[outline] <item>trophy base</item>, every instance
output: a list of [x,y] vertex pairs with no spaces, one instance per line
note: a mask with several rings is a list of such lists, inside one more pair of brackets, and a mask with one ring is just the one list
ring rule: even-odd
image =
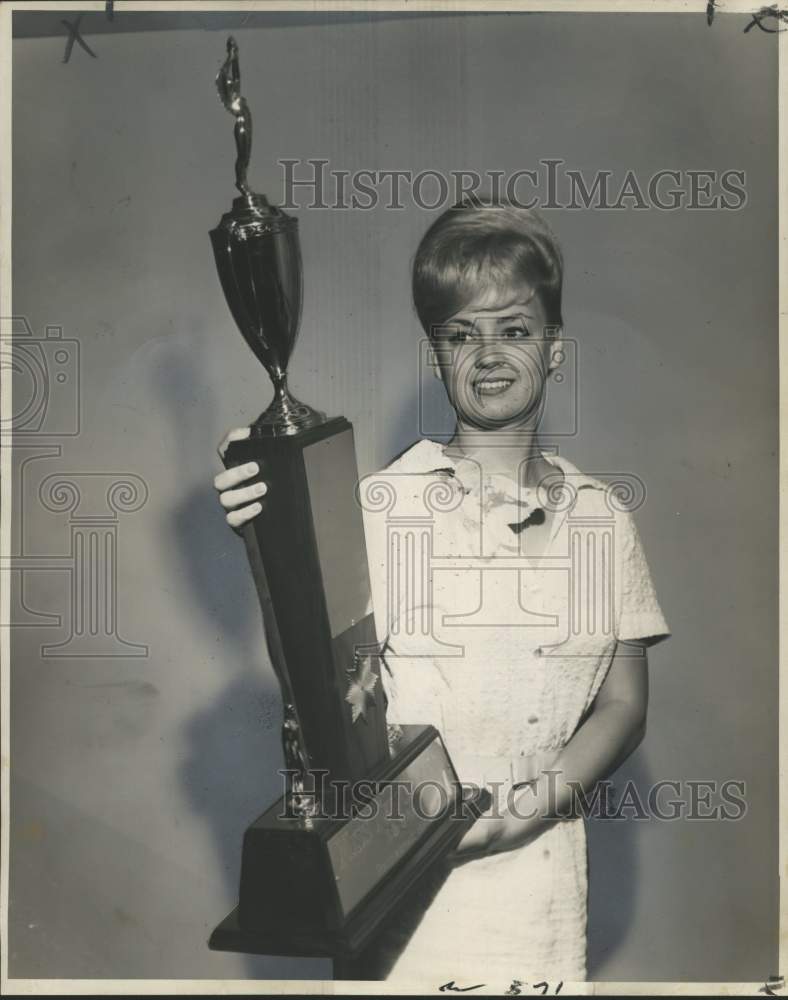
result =
[[213,950],[288,956],[348,958],[359,954],[408,899],[428,869],[440,862],[491,803],[490,792],[480,788],[464,794],[438,732],[432,726],[404,726],[398,750],[384,768],[366,782],[369,792],[362,807],[343,817],[320,815],[307,821],[284,815],[284,799],[275,804],[245,832],[239,905],[215,928],[208,943]]
[[250,438],[269,438],[295,435],[307,429],[327,423],[328,418],[325,414],[298,400],[286,391],[276,395],[269,406],[251,425]]

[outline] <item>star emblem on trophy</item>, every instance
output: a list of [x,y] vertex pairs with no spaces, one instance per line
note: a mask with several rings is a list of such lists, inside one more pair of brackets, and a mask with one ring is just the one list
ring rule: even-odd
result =
[[374,690],[378,677],[372,669],[370,657],[366,656],[362,657],[356,656],[355,667],[347,671],[350,682],[345,699],[352,707],[352,722],[355,723],[362,716],[366,723],[366,712],[371,703],[374,708]]

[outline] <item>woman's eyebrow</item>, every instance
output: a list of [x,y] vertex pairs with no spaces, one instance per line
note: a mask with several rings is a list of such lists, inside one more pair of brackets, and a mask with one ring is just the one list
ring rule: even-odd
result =
[[[524,319],[534,319],[532,315],[525,312],[518,312],[516,313],[498,317],[490,317],[499,322],[509,322]],[[467,327],[474,327],[478,321],[478,317],[472,320],[461,317],[456,317],[448,322],[452,325],[461,325]]]

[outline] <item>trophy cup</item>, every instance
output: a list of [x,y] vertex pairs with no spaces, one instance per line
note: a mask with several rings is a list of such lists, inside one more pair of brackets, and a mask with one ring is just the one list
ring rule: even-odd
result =
[[[430,726],[387,727],[362,515],[356,498],[357,472],[352,425],[343,417],[330,418],[293,398],[287,387],[287,366],[298,332],[302,300],[302,275],[297,220],[249,189],[246,176],[251,151],[252,123],[247,101],[241,96],[237,44],[229,37],[226,59],[215,81],[223,104],[235,117],[237,198],[210,235],[221,285],[231,313],[241,333],[273,381],[274,400],[251,426],[249,439],[229,444],[224,460],[226,468],[256,460],[262,480],[271,484],[261,512],[242,529],[262,613],[270,657],[282,692],[285,794],[248,828],[243,839],[239,905],[213,932],[209,944],[214,949],[280,955],[351,957],[359,952],[430,866],[450,850],[489,803],[489,792],[463,790],[438,732]],[[433,816],[417,802],[412,790],[432,784],[446,788],[446,807]],[[382,798],[396,785],[400,788],[396,817],[388,814]],[[363,809],[347,791],[365,783],[369,793]]]

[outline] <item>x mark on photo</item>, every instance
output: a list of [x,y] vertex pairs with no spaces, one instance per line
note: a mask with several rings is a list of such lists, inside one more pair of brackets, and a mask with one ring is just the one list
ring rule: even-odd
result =
[[92,58],[98,58],[92,50],[80,35],[79,28],[82,16],[81,14],[76,17],[74,23],[65,19],[61,19],[61,24],[65,27],[69,34],[63,59],[63,64],[69,61],[75,40]]

